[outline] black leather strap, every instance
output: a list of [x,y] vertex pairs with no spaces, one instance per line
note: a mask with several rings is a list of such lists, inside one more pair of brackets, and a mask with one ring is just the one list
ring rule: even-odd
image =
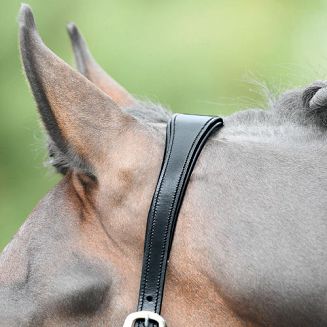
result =
[[[139,296],[138,311],[151,311],[160,314],[163,294],[166,269],[178,215],[180,209],[187,184],[198,156],[210,134],[223,126],[222,118],[202,116],[178,114],[173,116],[167,127],[165,155],[156,188],[149,211],[145,239],[143,265]],[[140,327],[144,323],[139,323]],[[154,322],[149,325],[154,326]]]

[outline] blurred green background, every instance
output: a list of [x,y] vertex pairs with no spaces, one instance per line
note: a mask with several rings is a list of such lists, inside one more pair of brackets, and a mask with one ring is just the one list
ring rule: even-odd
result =
[[[94,55],[102,66],[132,93],[165,104],[175,111],[183,112],[227,114],[246,107],[263,106],[264,102],[256,87],[246,82],[251,78],[267,84],[275,92],[291,87],[304,84],[316,79],[324,79],[327,71],[326,59],[327,51],[327,1],[255,0],[204,0],[198,1],[112,0],[90,1],[59,0],[53,1],[30,0],[37,22],[40,33],[48,46],[69,63],[73,62],[65,25],[70,21],[74,21],[85,36]],[[46,157],[44,142],[33,100],[24,78],[20,64],[17,37],[17,14],[21,2],[13,0],[2,0],[0,16],[0,232],[0,249],[4,247],[38,201],[57,181],[59,177],[43,164]]]

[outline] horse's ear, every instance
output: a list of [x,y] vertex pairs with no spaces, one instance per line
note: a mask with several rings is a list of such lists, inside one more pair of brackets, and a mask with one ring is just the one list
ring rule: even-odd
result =
[[133,106],[136,102],[134,98],[120,85],[103,70],[97,63],[92,56],[84,39],[78,29],[74,23],[70,23],[67,27],[68,33],[70,37],[71,42],[75,58],[76,65],[78,70],[104,92],[112,98],[121,108]]
[[100,161],[110,148],[116,146],[117,138],[132,125],[137,124],[136,120],[119,109],[115,102],[87,79],[64,62],[45,46],[36,29],[33,15],[29,6],[23,4],[20,11],[20,46],[23,65],[40,113],[42,120],[50,138],[50,154],[53,158],[55,165],[61,166],[65,169],[78,168],[94,173],[96,169],[96,163]]

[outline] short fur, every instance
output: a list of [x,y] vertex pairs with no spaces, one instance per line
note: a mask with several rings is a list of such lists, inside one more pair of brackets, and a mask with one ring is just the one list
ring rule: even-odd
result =
[[[256,109],[245,110],[224,118],[225,127],[207,142],[193,171],[180,213],[170,259],[162,313],[170,327],[189,326],[223,326],[322,327],[327,325],[327,223],[326,215],[327,181],[326,109],[327,99],[326,82],[318,82],[305,88],[288,91],[271,102],[266,110]],[[50,154],[54,165],[66,175],[41,201],[0,256],[0,325],[9,326],[121,326],[127,314],[135,310],[138,290],[147,213],[160,169],[164,147],[164,129],[170,113],[160,106],[135,100],[115,82],[94,70],[92,77],[75,71],[56,56],[45,46],[37,33],[30,7],[23,5],[21,12],[21,50],[24,67],[50,140]],[[80,66],[90,69],[95,65],[83,51],[87,49],[74,30],[75,50],[79,52]]]

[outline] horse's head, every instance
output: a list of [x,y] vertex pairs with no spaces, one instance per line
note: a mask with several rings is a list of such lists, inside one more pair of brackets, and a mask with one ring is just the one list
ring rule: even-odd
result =
[[[139,102],[112,79],[96,64],[75,26],[68,27],[79,71],[75,71],[47,48],[38,34],[30,7],[23,5],[20,16],[20,41],[22,61],[47,134],[50,162],[64,177],[40,202],[0,257],[0,326],[121,326],[127,314],[135,310],[139,285],[147,213],[160,169],[164,148],[164,128],[169,116],[163,108]],[[321,326],[327,324],[325,287],[327,283],[325,201],[327,197],[326,113],[327,89],[325,81],[307,88],[288,92],[272,103],[270,110],[250,110],[225,118],[226,128],[207,143],[193,172],[179,217],[167,275],[163,313],[170,326],[244,326],[243,321],[258,322],[272,326]]]
[[[124,109],[139,106],[131,96],[100,69],[91,58],[75,26],[69,27],[79,69],[86,77],[72,69],[49,50],[43,43],[37,32],[31,10],[26,6],[22,6],[20,20],[20,38],[21,52],[24,68],[48,135],[50,160],[64,176],[62,180],[40,203],[1,256],[0,320],[3,325],[33,325],[44,324],[73,325],[77,323],[114,326],[121,325],[122,317],[135,306],[142,251],[146,216],[160,166],[163,148],[163,143],[157,128],[127,113]],[[152,120],[150,112],[148,120]]]
[[[39,204],[2,254],[0,261],[0,323],[7,326],[68,325],[120,326],[127,314],[135,310],[143,250],[143,245],[147,213],[160,168],[164,147],[164,126],[169,114],[161,108],[152,108],[137,101],[105,73],[95,62],[89,53],[85,43],[74,25],[69,25],[68,29],[73,45],[79,72],[75,71],[46,47],[37,31],[31,9],[23,4],[20,15],[20,43],[23,66],[47,133],[50,162],[63,176],[61,181]],[[172,301],[165,307],[177,324],[186,302],[180,301],[181,307]],[[176,255],[176,264],[171,264],[176,280],[182,268],[180,259]],[[167,288],[167,293],[177,293],[178,282]],[[187,291],[183,296],[188,297],[191,291]],[[186,254],[180,251],[180,257]],[[189,270],[189,279],[193,278]],[[199,286],[203,280],[199,277]]]

